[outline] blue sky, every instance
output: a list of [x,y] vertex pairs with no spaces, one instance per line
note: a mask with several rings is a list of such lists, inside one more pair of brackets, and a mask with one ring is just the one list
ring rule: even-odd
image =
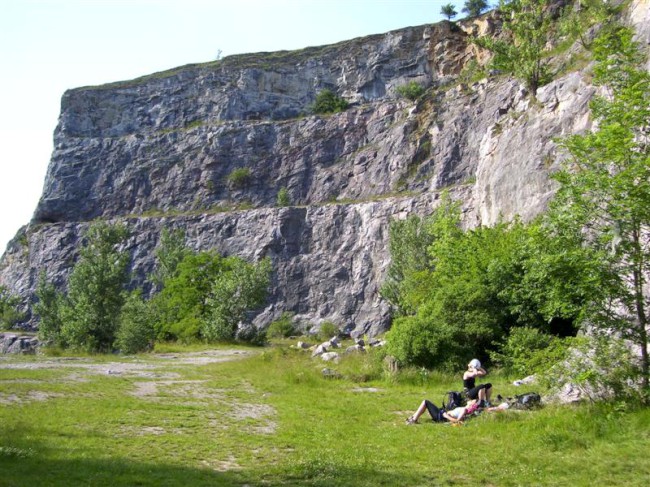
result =
[[0,110],[0,254],[21,225],[28,223],[37,205],[52,150],[52,135],[57,122],[62,94],[67,89],[129,79],[185,64],[213,61],[221,50],[222,56],[251,52],[299,49],[441,20],[440,9],[443,4],[452,3],[460,13],[463,2],[446,0],[178,0],[10,0],[0,4]]

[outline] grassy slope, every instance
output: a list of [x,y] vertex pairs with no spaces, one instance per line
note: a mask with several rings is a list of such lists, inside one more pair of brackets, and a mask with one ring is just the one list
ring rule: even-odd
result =
[[[444,391],[458,385],[453,377],[437,375],[398,385],[382,379],[362,383],[376,368],[370,359],[355,358],[335,367],[357,379],[325,380],[319,374],[324,365],[300,353],[265,353],[258,356],[230,362],[188,366],[151,357],[123,358],[128,364],[161,365],[139,373],[107,374],[82,368],[6,369],[2,365],[26,360],[19,358],[0,359],[0,485],[383,485],[645,485],[650,475],[650,413],[648,409],[619,413],[604,407],[550,407],[534,412],[493,414],[473,419],[461,427],[433,424],[423,418],[419,426],[405,426],[403,421],[425,395],[439,404]],[[517,392],[504,379],[492,378],[496,389],[506,394]]]

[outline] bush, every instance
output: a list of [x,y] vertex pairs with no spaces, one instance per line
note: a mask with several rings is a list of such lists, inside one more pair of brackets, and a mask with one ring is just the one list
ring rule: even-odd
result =
[[278,192],[277,199],[277,206],[282,207],[290,206],[291,205],[291,201],[289,193],[286,187],[282,187]]
[[338,335],[339,329],[333,322],[329,321],[325,321],[320,325],[318,336],[321,340],[325,341],[330,339]]
[[349,106],[348,102],[344,99],[328,89],[324,89],[316,95],[316,100],[311,109],[314,114],[338,113],[346,110]]
[[553,341],[558,339],[535,328],[523,327],[516,327],[511,329],[510,333],[505,341],[500,347],[500,351],[491,352],[490,357],[493,362],[501,367],[508,373],[513,373],[522,376],[527,376],[539,372],[544,365],[545,354],[537,353],[546,349],[550,346]]
[[124,290],[129,278],[128,267],[130,256],[122,247],[128,236],[127,228],[122,225],[111,225],[102,222],[91,225],[85,236],[85,242],[80,252],[80,257],[73,269],[69,279],[67,295],[58,301],[57,308],[61,342],[68,347],[94,352],[105,352],[112,350],[118,329],[120,312],[125,300]]
[[151,314],[146,302],[141,298],[141,293],[138,291],[131,294],[127,299],[122,309],[120,316],[120,325],[117,333],[115,345],[117,349],[126,354],[130,354],[153,350],[155,334]]
[[270,283],[271,265],[270,259],[265,259],[256,264],[251,264],[239,258],[229,257],[224,260],[224,270],[213,280],[207,304],[208,308],[207,318],[202,329],[202,335],[209,340],[224,341],[231,341],[235,339],[238,323],[245,320],[247,312],[263,305],[266,300],[268,289]]
[[399,95],[412,101],[414,101],[424,94],[425,88],[414,80],[405,85],[402,85],[396,88],[396,91]]
[[268,338],[287,338],[295,333],[295,329],[293,325],[292,320],[293,314],[289,312],[284,312],[279,319],[272,322],[268,327],[266,331]]
[[19,322],[24,318],[24,314],[19,309],[21,299],[19,297],[12,295],[6,287],[0,285],[0,329],[9,329],[13,328],[15,324]]
[[248,325],[241,328],[237,330],[236,337],[237,341],[243,342],[255,346],[263,346],[267,344],[267,330],[260,328],[258,328],[252,325]]
[[550,366],[540,377],[540,382],[545,386],[556,389],[561,387],[565,384],[570,383],[581,391],[582,395],[593,402],[605,399],[631,400],[635,402],[643,402],[646,398],[642,395],[646,392],[640,386],[642,376],[639,366],[639,361],[630,350],[623,341],[612,336],[600,337],[578,337],[570,339],[565,339],[564,343],[570,343],[571,349],[565,348],[563,357],[559,361],[556,356],[547,360]]
[[240,189],[247,185],[250,181],[252,176],[251,170],[246,167],[234,169],[227,177],[227,182],[230,189]]
[[62,295],[58,292],[53,284],[47,281],[45,273],[41,272],[35,293],[38,300],[34,306],[34,312],[39,318],[39,338],[49,346],[58,347],[63,347],[61,333],[62,324],[61,319],[61,308],[63,301]]

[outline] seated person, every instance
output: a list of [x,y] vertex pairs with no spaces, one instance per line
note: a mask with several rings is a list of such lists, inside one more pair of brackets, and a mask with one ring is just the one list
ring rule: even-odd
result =
[[465,395],[468,399],[478,400],[481,407],[488,406],[490,405],[490,399],[492,392],[492,383],[481,384],[477,386],[475,385],[476,377],[482,377],[487,375],[487,371],[482,367],[480,361],[477,359],[472,359],[468,365],[468,369],[463,373],[463,384]]

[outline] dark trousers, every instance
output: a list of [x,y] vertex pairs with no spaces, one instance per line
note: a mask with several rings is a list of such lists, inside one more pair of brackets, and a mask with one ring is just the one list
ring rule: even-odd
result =
[[443,416],[443,411],[428,400],[425,400],[425,404],[428,412],[432,418],[432,420],[436,422],[440,422],[445,421],[445,420]]

